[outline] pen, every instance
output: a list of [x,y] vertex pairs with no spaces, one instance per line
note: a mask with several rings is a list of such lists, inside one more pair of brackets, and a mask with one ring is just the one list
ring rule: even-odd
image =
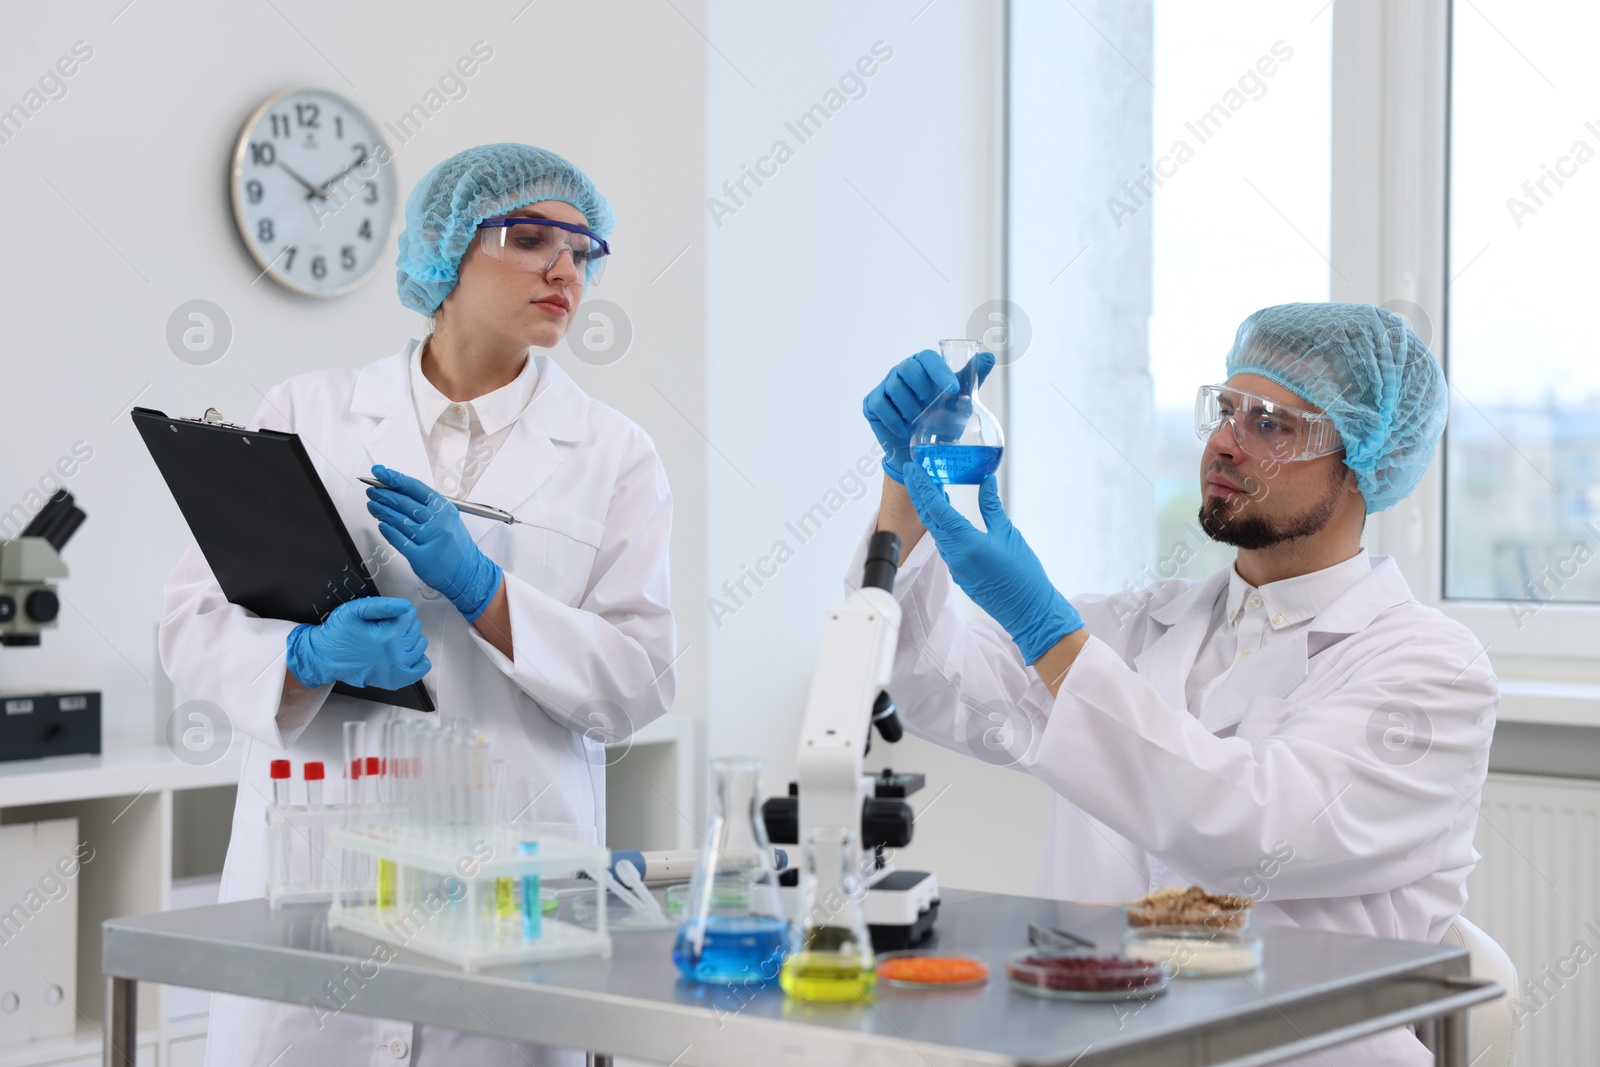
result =
[[[502,509],[445,496],[444,498],[456,506],[459,511],[509,524],[513,524],[521,522],[514,515]],[[378,480],[367,476],[357,478],[362,484],[381,488],[391,488]]]

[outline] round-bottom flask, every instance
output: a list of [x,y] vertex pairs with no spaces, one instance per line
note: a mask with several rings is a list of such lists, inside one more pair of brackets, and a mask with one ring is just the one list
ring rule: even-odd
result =
[[1004,447],[1004,437],[998,421],[978,398],[978,365],[976,358],[982,344],[970,339],[947,339],[939,342],[941,356],[957,377],[959,393],[942,396],[918,417],[913,427],[910,443],[912,458],[924,468],[935,482],[946,484],[979,484],[999,467]]

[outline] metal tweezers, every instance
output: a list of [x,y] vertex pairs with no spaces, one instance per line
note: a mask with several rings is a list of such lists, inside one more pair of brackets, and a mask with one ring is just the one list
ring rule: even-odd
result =
[[1078,947],[1092,950],[1097,947],[1095,943],[1068,931],[1047,927],[1031,922],[1028,929],[1029,942],[1032,946],[1043,948],[1065,948]]

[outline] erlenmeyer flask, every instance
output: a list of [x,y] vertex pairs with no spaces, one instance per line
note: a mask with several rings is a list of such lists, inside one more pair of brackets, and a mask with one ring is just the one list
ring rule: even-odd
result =
[[960,389],[956,395],[943,395],[920,415],[914,425],[910,441],[912,458],[923,466],[934,481],[946,484],[979,484],[999,467],[1004,445],[1004,437],[998,421],[978,398],[977,364],[974,359],[982,347],[979,341],[968,339],[946,339],[939,342],[941,356],[957,377]]
[[805,854],[806,865],[801,910],[796,917],[794,940],[781,972],[781,985],[786,994],[797,999],[821,1001],[847,1001],[867,999],[875,983],[875,959],[860,900],[864,887],[852,863],[857,854],[854,830],[842,827],[819,827],[807,835]]
[[757,805],[759,773],[763,763],[754,757],[727,757],[712,759],[711,812],[698,865],[691,882],[683,921],[673,948],[673,959],[685,977],[702,982],[750,984],[766,983],[776,978],[789,940],[789,925],[783,911],[771,847]]

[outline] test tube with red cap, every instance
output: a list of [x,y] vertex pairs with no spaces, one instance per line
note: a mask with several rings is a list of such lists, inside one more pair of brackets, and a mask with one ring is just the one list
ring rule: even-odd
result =
[[342,795],[344,803],[350,806],[359,802],[360,780],[363,776],[366,747],[365,733],[367,724],[364,720],[354,720],[343,723],[344,760],[342,772],[344,780]]
[[[319,825],[314,824],[308,827],[308,869],[311,873],[311,882],[317,885],[327,880],[324,840],[325,836],[323,828]],[[322,761],[307,761],[303,766],[303,777],[305,782],[307,803],[314,813],[323,810],[323,783],[325,776],[325,768]]]
[[[290,827],[287,821],[282,821],[275,827],[273,880],[280,885],[287,884],[289,871]],[[275,759],[270,762],[269,772],[273,787],[273,806],[280,810],[289,806],[289,791],[292,771],[290,761],[286,759]]]

